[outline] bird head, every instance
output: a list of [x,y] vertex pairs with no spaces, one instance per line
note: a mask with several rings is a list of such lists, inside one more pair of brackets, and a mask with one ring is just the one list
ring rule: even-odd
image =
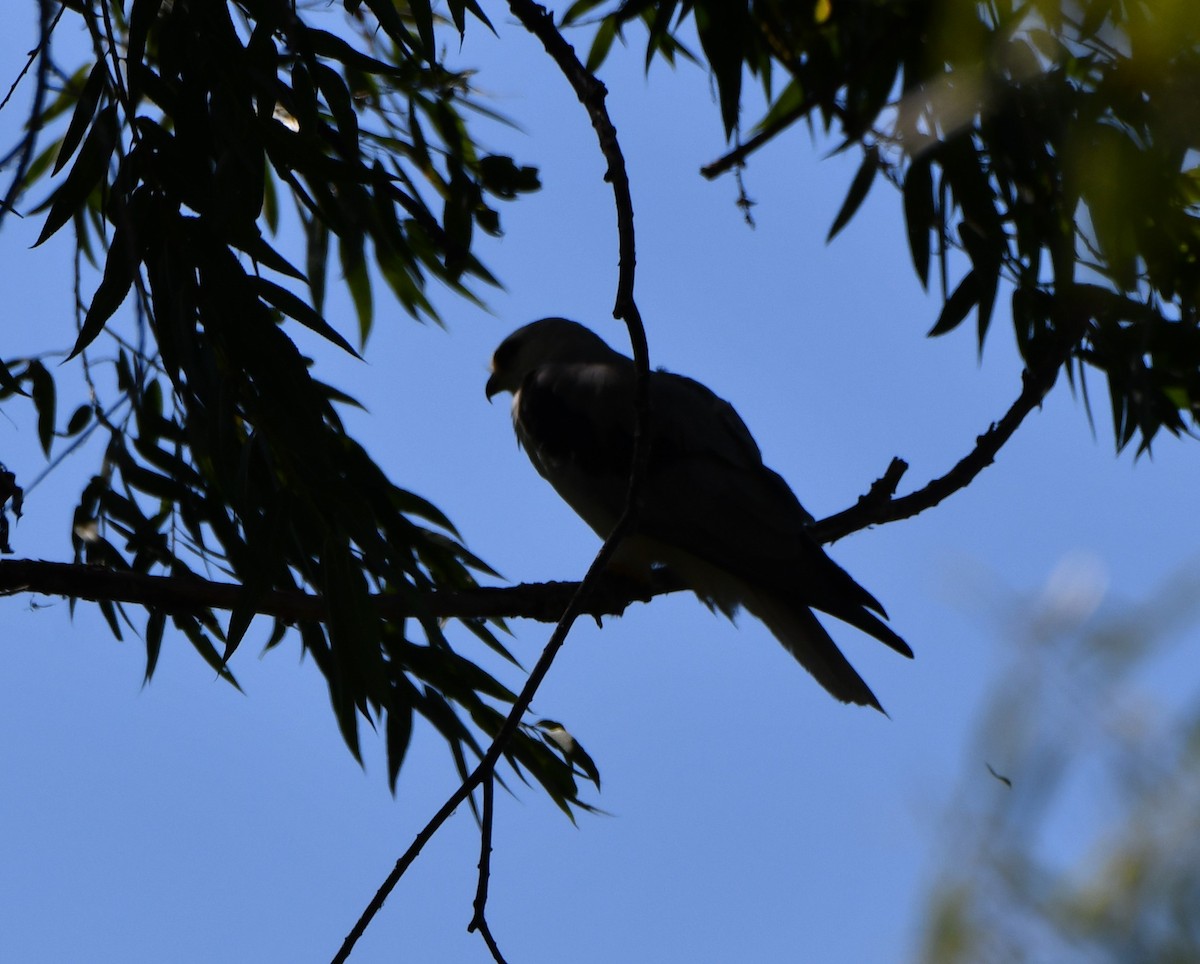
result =
[[545,318],[526,325],[509,335],[494,352],[490,367],[491,373],[486,386],[486,394],[489,400],[496,394],[506,391],[515,393],[529,374],[541,366],[552,363],[583,363],[608,359],[617,354],[602,339],[587,328],[575,322],[562,318]]

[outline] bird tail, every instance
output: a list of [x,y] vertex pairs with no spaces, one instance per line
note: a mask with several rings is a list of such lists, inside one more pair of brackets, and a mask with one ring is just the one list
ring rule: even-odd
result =
[[[838,648],[811,610],[804,606],[786,602],[775,597],[750,593],[743,598],[744,607],[765,624],[778,640],[814,678],[829,693],[842,702],[871,706],[887,715],[877,698]],[[859,626],[874,635],[874,630]],[[887,627],[878,624],[888,633]]]

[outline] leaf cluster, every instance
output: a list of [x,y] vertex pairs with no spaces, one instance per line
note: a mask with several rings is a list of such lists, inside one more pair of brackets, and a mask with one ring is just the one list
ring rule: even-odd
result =
[[858,148],[864,158],[829,234],[842,230],[882,174],[901,191],[907,239],[917,277],[926,286],[936,259],[944,304],[929,334],[952,332],[973,312],[981,349],[1000,293],[1008,293],[1016,342],[1031,367],[1066,363],[1071,377],[1096,369],[1107,381],[1118,448],[1139,437],[1139,452],[1163,429],[1176,434],[1193,429],[1200,411],[1200,122],[1200,23],[1187,0],[1150,2],[1030,0],[821,0],[812,4],[769,0],[580,0],[566,14],[569,23],[603,7],[591,50],[596,64],[630,23],[645,27],[647,64],[658,55],[672,60],[692,29],[717,87],[725,136],[741,141],[748,78],[760,82],[768,107],[750,133],[761,139],[802,121],[842,140],[837,150]]
[[[539,187],[535,169],[478,150],[465,119],[476,108],[465,76],[448,71],[437,58],[436,35],[447,26],[425,3],[364,0],[338,11],[303,12],[288,0],[94,0],[68,8],[90,36],[95,57],[76,71],[53,70],[62,86],[29,127],[58,134],[23,173],[22,190],[51,181],[39,243],[73,225],[78,252],[100,267],[99,285],[82,305],[70,358],[79,356],[97,400],[71,416],[65,435],[107,437],[102,466],[83,491],[72,524],[77,562],[188,579],[215,567],[244,587],[244,601],[225,622],[210,609],[183,615],[149,606],[143,627],[119,603],[100,604],[115,636],[134,628],[146,641],[148,678],[154,671],[168,617],[217,672],[233,682],[227,663],[254,619],[256,599],[273,590],[318,592],[328,604],[328,620],[273,625],[269,647],[293,627],[327,681],[336,719],[349,748],[358,756],[360,718],[385,731],[393,787],[419,715],[444,736],[460,775],[500,726],[514,693],[450,645],[442,624],[421,606],[431,589],[468,589],[488,567],[465,548],[450,521],[434,505],[394,484],[344,428],[338,409],[355,400],[318,380],[295,338],[298,326],[353,355],[356,347],[321,314],[327,267],[334,256],[356,304],[361,345],[373,327],[373,281],[379,278],[413,317],[437,319],[425,289],[430,278],[471,299],[470,281],[494,283],[471,249],[474,230],[501,231],[495,203]],[[509,742],[506,756],[521,776],[531,775],[568,814],[579,802],[576,776],[598,782],[531,723]],[[0,396],[30,395],[47,454],[55,436],[55,379],[38,359],[15,359],[0,367]],[[298,218],[305,240],[301,269],[275,243],[285,217]],[[370,595],[403,597],[415,617],[397,622],[377,616]],[[461,35],[469,15],[490,27],[475,0],[450,0],[451,24]],[[465,627],[503,658],[513,660],[487,622],[469,618]],[[134,332],[123,326],[123,304],[133,306]]]

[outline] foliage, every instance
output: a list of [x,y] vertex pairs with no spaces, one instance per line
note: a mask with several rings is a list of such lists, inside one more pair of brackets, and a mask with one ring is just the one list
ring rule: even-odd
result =
[[[27,133],[3,159],[16,170],[0,219],[37,193],[44,241],[70,225],[76,237],[76,278],[100,276],[80,310],[71,351],[93,394],[61,424],[55,370],[41,356],[0,361],[0,399],[31,398],[43,449],[107,435],[104,462],[83,492],[72,522],[77,562],[186,579],[216,567],[247,591],[231,618],[146,606],[147,676],[153,672],[168,618],[231,681],[227,665],[266,593],[305,589],[324,599],[328,618],[297,621],[296,632],[326,678],[341,733],[356,754],[360,716],[385,730],[393,784],[418,715],[445,737],[460,774],[498,728],[512,692],[452,647],[427,605],[430,591],[468,589],[489,569],[466,548],[441,510],[393,483],[345,429],[338,413],[354,399],[317,379],[297,341],[315,336],[351,354],[367,343],[380,283],[414,318],[437,319],[426,288],[431,279],[470,300],[495,280],[471,252],[475,231],[500,232],[496,203],[538,188],[536,169],[478,149],[467,120],[480,106],[465,74],[446,68],[441,40],[491,26],[476,0],[447,0],[443,16],[426,0],[352,0],[307,8],[286,0],[38,0],[42,20]],[[936,263],[944,304],[930,334],[947,334],[974,312],[981,347],[1002,292],[1010,295],[1016,341],[1031,370],[1051,378],[1063,366],[1087,399],[1087,370],[1106,377],[1118,447],[1190,430],[1200,409],[1198,105],[1200,101],[1200,27],[1187,2],[885,0],[578,0],[563,22],[591,24],[591,69],[634,24],[645,33],[647,61],[697,59],[713,73],[732,166],[798,121],[834,133],[864,157],[830,233],[841,231],[881,177],[900,188],[909,250],[922,285]],[[579,805],[577,777],[599,782],[589,757],[527,722],[505,752],[566,810]],[[332,259],[357,308],[357,336],[338,332],[321,313]],[[92,52],[76,70],[59,66],[52,41],[62,19],[84,27]],[[768,107],[742,144],[747,77],[762,85]],[[371,600],[380,595],[404,599],[414,616],[403,622],[381,618]],[[469,631],[506,658],[493,621],[463,619]],[[99,604],[118,637],[135,617],[118,603]],[[303,227],[303,250],[279,250],[289,220]],[[290,627],[276,618],[272,644]],[[5,483],[14,511],[21,490]]]
[[[1082,385],[1085,368],[1099,370],[1107,380],[1118,448],[1139,437],[1139,452],[1163,429],[1178,435],[1195,424],[1200,408],[1200,24],[1189,1],[1037,0],[824,0],[802,4],[769,0],[578,0],[566,15],[571,22],[603,7],[592,50],[595,63],[632,22],[645,26],[647,66],[658,55],[673,60],[691,27],[716,82],[725,133],[740,140],[746,76],[760,80],[770,106],[750,133],[761,136],[802,121],[843,138],[840,149],[859,148],[864,158],[830,234],[845,226],[881,174],[900,188],[913,267],[925,285],[936,257],[944,305],[929,334],[945,335],[974,312],[981,349],[1001,291],[1009,291],[1016,344],[1031,367],[1071,359],[1068,371]],[[949,251],[964,251],[968,264],[959,277]]]
[[[1179,577],[1139,605],[1090,614],[1097,586],[1081,566],[1071,573],[1069,561],[1056,575],[1040,603],[1023,611],[1010,669],[996,684],[969,755],[963,788],[948,818],[942,863],[929,902],[922,959],[937,964],[989,961],[1194,961],[1200,954],[1200,845],[1194,829],[1200,798],[1200,707],[1193,698],[1178,708],[1140,689],[1139,674],[1149,664],[1171,658],[1167,644],[1185,636],[1180,630],[1195,624],[1196,579]],[[1023,607],[1004,601],[1006,618]]]
[[[430,276],[470,298],[469,280],[493,281],[469,250],[473,230],[500,231],[492,201],[537,188],[536,170],[476,150],[463,115],[475,107],[463,76],[446,71],[435,57],[434,20],[427,3],[401,15],[389,0],[300,16],[287,0],[103,2],[72,5],[65,15],[82,21],[94,46],[94,61],[67,73],[50,60],[51,22],[46,22],[33,131],[43,126],[56,134],[21,174],[20,194],[52,178],[39,243],[70,224],[82,257],[98,256],[104,266],[68,357],[82,357],[90,381],[111,366],[116,397],[102,402],[106,384],[91,382],[97,398],[74,412],[62,434],[108,433],[103,466],[84,490],[73,520],[77,562],[192,579],[198,565],[218,567],[247,589],[244,603],[223,625],[212,610],[169,616],[206,660],[232,681],[226,665],[254,617],[256,599],[269,591],[308,588],[325,598],[329,620],[298,623],[299,638],[326,678],[340,730],[357,755],[359,715],[385,729],[393,785],[418,714],[446,739],[460,774],[500,725],[513,693],[452,646],[422,603],[430,589],[466,589],[486,566],[461,545],[450,521],[433,505],[392,483],[344,428],[337,410],[354,400],[316,379],[289,329],[296,323],[348,353],[356,350],[320,313],[328,260],[334,250],[357,309],[361,344],[371,331],[374,275],[413,316],[435,317],[423,288]],[[530,723],[507,747],[510,763],[532,774],[561,807],[579,805],[575,769],[553,741]],[[0,369],[0,392],[30,394],[38,412],[40,440],[48,455],[56,434],[55,381],[41,359],[10,359]],[[283,218],[281,195],[292,199],[306,239],[302,271],[269,241]],[[154,670],[168,613],[150,605],[144,624],[148,677]],[[375,614],[370,594],[396,595],[410,603],[413,620],[388,621]],[[449,10],[460,33],[468,15],[488,24],[474,0],[458,0]],[[511,659],[485,621],[470,619],[466,626],[490,648]],[[133,619],[120,604],[100,603],[115,635]],[[136,330],[123,332],[116,311],[131,299]],[[63,80],[48,103],[41,99],[56,74]],[[289,627],[276,619],[272,646]],[[96,356],[102,332],[112,351]]]

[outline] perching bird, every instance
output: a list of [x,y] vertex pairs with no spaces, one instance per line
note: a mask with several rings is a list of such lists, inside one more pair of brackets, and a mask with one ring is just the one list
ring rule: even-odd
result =
[[[732,617],[740,604],[760,620],[824,688],[841,701],[883,708],[811,611],[817,609],[855,626],[910,658],[911,648],[874,613],[887,617],[880,603],[828,557],[806,528],[813,520],[780,476],[764,465],[758,446],[732,406],[692,379],[658,370],[650,375],[650,454],[635,532],[619,546],[612,567],[626,575],[646,575],[653,565],[667,566],[706,603]],[[633,450],[635,364],[584,326],[562,318],[546,318],[520,328],[503,341],[493,355],[486,397],[505,391],[513,393],[512,415],[516,434],[537,470],[603,539],[611,533],[624,506]]]

